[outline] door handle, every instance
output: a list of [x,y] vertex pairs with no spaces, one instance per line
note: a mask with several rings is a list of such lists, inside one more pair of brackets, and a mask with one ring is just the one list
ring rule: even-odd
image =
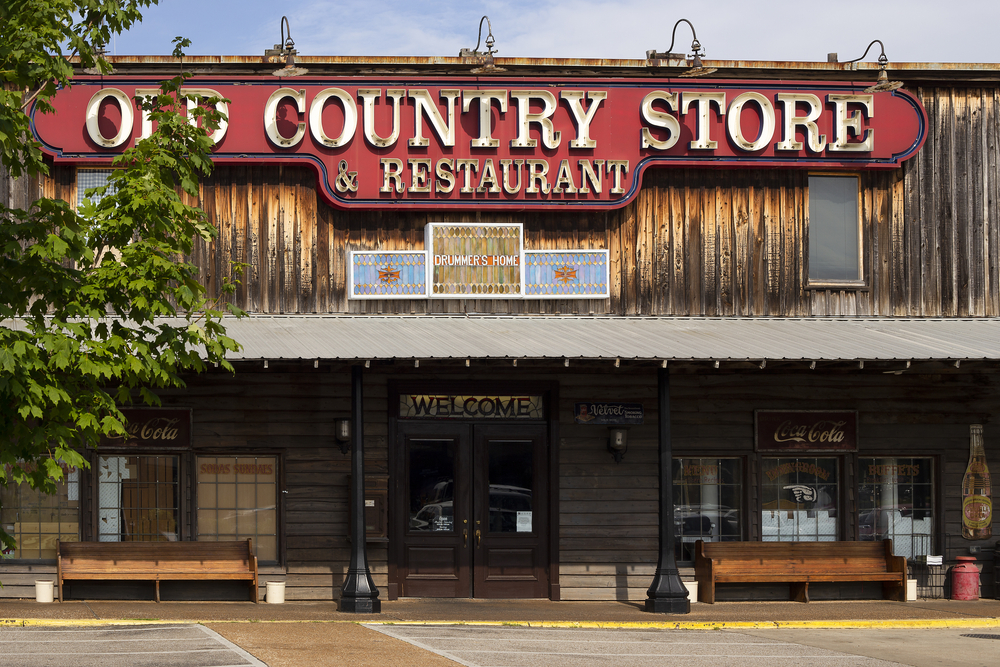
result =
[[481,530],[477,529],[475,532],[475,535],[478,549],[481,544]]
[[468,546],[468,531],[467,529],[463,529],[463,546],[466,547]]

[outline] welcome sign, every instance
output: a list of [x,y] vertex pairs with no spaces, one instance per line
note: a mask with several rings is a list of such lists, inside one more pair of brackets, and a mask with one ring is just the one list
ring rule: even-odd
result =
[[[637,194],[644,169],[655,167],[779,167],[859,170],[896,167],[919,149],[925,139],[928,118],[918,99],[903,90],[865,94],[864,85],[850,83],[601,78],[317,76],[283,80],[272,77],[195,77],[189,80],[189,109],[208,96],[228,99],[216,104],[229,120],[213,134],[217,164],[303,164],[315,169],[321,194],[334,206],[371,208],[500,209],[535,210],[562,207],[596,210],[623,206]],[[106,163],[153,131],[153,124],[134,99],[157,91],[155,78],[122,76],[80,77],[54,97],[55,114],[33,113],[33,133],[56,162]]]

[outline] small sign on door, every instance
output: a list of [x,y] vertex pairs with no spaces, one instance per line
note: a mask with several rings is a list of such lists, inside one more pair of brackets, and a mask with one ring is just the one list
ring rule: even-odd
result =
[[516,532],[532,532],[532,511],[518,511],[516,519]]

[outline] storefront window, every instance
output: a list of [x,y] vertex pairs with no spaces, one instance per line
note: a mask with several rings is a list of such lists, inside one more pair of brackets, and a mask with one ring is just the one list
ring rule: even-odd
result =
[[895,555],[911,558],[932,553],[933,499],[934,498],[932,458],[860,458],[858,511],[859,539],[864,540],[892,539]]
[[98,540],[104,542],[133,541],[175,541],[179,539],[178,524],[179,513],[178,502],[179,465],[177,456],[135,456],[129,457],[101,456],[98,467]]
[[262,562],[278,562],[277,515],[276,503],[277,493],[277,465],[275,457],[197,457],[197,540],[202,541],[219,541],[252,539],[258,560]]
[[688,562],[694,561],[694,543],[699,540],[712,541],[743,540],[743,519],[741,510],[743,493],[741,460],[716,458],[674,458],[672,472],[673,480],[674,519],[677,561]]
[[839,531],[837,511],[839,492],[838,458],[801,457],[797,458],[763,458],[762,505],[762,518],[761,525],[763,541],[834,541],[838,539]]
[[72,468],[58,485],[56,494],[52,495],[31,488],[26,484],[0,488],[0,522],[7,533],[13,536],[17,543],[17,549],[2,552],[2,559],[56,559],[57,541],[79,541],[79,472]]

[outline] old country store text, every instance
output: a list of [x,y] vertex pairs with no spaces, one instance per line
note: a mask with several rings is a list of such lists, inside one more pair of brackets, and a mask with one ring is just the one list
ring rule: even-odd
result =
[[[217,163],[305,163],[315,168],[326,200],[340,207],[539,208],[562,205],[591,209],[623,206],[637,193],[642,171],[649,166],[786,166],[837,169],[893,168],[917,151],[924,138],[927,117],[919,102],[907,92],[867,93],[854,84],[711,82],[675,86],[669,81],[574,80],[571,86],[548,80],[491,81],[489,89],[452,79],[445,84],[426,79],[413,82],[356,77],[330,80],[303,79],[292,88],[258,80],[192,79],[189,108],[201,102],[194,96],[223,98],[215,104],[230,120],[214,133]],[[34,116],[36,133],[56,161],[107,161],[154,129],[133,98],[152,93],[151,83],[125,77],[81,80],[56,96],[56,114]]]

